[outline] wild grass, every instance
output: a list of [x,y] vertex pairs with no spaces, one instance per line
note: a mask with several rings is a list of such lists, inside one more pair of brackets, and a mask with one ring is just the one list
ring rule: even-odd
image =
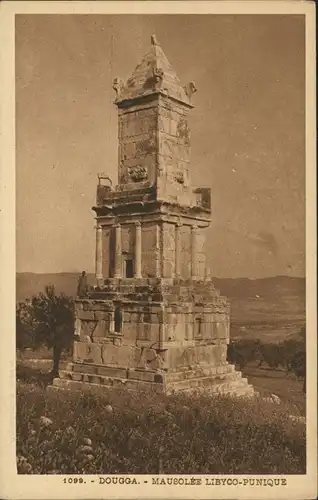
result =
[[298,379],[294,374],[287,373],[282,369],[272,369],[268,367],[258,367],[256,363],[252,363],[243,368],[243,376],[248,378],[249,383],[264,397],[270,397],[273,393],[279,397],[284,402],[288,402],[289,406],[291,407],[298,408],[292,412],[298,411],[301,415],[305,416],[306,412],[306,395],[303,391],[303,381]]
[[221,397],[174,395],[155,395],[150,397],[145,394],[109,391],[103,396],[65,391],[49,391],[45,386],[20,380],[17,384],[17,452],[18,472],[32,474],[159,474],[300,474],[305,473],[305,426],[289,418],[289,414],[297,415],[297,409],[283,402],[279,406],[257,398],[250,400]]

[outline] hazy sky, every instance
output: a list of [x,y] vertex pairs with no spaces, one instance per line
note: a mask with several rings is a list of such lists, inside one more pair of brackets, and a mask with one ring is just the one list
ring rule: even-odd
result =
[[287,15],[153,15],[97,15],[29,15],[17,17],[16,29],[17,225],[17,271],[48,272],[94,270],[95,237],[93,212],[98,172],[107,171],[115,181],[117,174],[117,108],[112,104],[114,97],[112,82],[115,75],[127,79],[149,48],[151,34],[155,33],[167,57],[183,83],[194,80],[198,89],[194,97],[195,107],[190,116],[192,135],[191,171],[193,184],[212,187],[213,220],[209,234],[209,258],[213,275],[221,277],[259,277],[283,274],[302,276],[305,271],[305,190],[304,17]]

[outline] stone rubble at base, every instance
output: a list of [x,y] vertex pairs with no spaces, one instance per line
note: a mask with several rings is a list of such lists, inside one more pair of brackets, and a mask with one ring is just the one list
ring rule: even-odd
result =
[[192,97],[196,89],[194,82],[182,87],[156,38],[152,37],[150,50],[125,84],[119,77],[114,80],[115,104],[118,109],[119,152],[118,184],[114,186],[107,174],[99,175],[95,210],[96,216],[96,284],[84,298],[77,298],[75,302],[75,337],[73,359],[54,381],[52,388],[77,389],[81,390],[110,388],[124,390],[146,390],[170,393],[174,391],[194,392],[207,391],[213,394],[253,395],[254,389],[226,359],[230,327],[230,309],[228,300],[215,289],[206,264],[205,236],[211,221],[211,188],[193,188],[190,179],[190,130],[188,124],[188,113],[193,108]]

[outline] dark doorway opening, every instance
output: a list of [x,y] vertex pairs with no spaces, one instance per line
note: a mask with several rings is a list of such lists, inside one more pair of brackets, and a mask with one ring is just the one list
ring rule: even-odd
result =
[[126,278],[133,278],[134,274],[134,269],[133,260],[131,259],[127,259],[125,262],[125,274]]
[[121,333],[122,329],[122,313],[120,307],[116,307],[115,312],[115,332],[117,333]]

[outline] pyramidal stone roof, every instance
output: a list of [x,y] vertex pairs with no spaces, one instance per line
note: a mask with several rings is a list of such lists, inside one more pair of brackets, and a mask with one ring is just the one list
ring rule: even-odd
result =
[[196,91],[195,84],[192,82],[182,88],[181,83],[159,44],[156,39],[155,35],[151,36],[151,47],[140,63],[135,69],[132,75],[125,84],[120,78],[114,78],[113,87],[116,92],[116,96],[115,103],[118,105],[124,101],[129,101],[153,94],[160,94],[165,95],[182,102],[192,108],[191,100],[192,94]]

